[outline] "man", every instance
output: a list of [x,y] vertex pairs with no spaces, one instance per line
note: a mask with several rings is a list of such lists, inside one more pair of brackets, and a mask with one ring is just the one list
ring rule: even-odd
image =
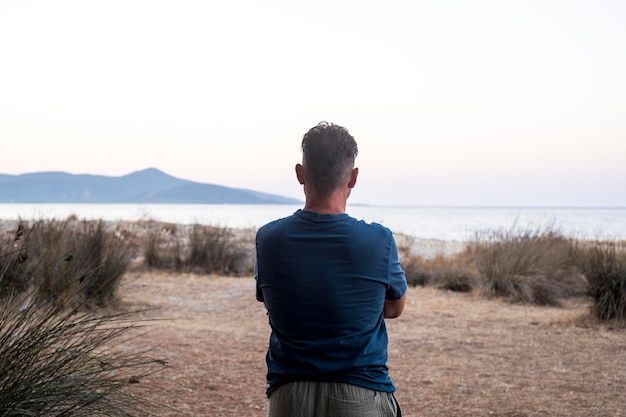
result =
[[395,387],[388,374],[387,359],[387,334],[384,319],[401,316],[405,303],[406,279],[400,265],[395,241],[390,230],[376,223],[368,224],[351,217],[345,212],[347,199],[357,180],[358,172],[354,162],[358,152],[356,142],[346,129],[337,125],[322,122],[308,131],[302,139],[302,163],[296,165],[296,177],[304,189],[305,205],[291,216],[271,222],[259,229],[256,238],[256,298],[265,303],[272,332],[266,357],[269,406],[268,417],[374,416],[381,417],[401,415],[394,393]]

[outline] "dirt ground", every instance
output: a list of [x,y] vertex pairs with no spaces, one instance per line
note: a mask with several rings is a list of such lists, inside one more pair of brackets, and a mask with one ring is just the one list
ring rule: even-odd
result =
[[[497,300],[487,300],[477,295],[446,292],[430,288],[410,288],[409,299],[403,317],[388,321],[390,372],[398,389],[397,396],[405,416],[552,416],[626,416],[626,330],[621,326],[606,324],[599,325],[588,319],[588,306],[585,301],[572,302],[565,308],[534,307],[508,304]],[[266,416],[264,356],[269,333],[266,315],[262,304],[255,301],[253,279],[145,272],[132,272],[125,277],[120,293],[123,308],[136,309],[151,308],[142,317],[160,319],[132,343],[145,347],[154,347],[154,356],[167,360],[170,367],[143,381],[142,385],[149,388],[153,399],[163,405],[161,416]]]

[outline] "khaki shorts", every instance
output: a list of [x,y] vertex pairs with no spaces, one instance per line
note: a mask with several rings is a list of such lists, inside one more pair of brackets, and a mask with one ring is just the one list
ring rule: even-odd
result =
[[268,417],[394,417],[401,416],[400,409],[393,393],[375,391],[346,383],[324,382],[298,381],[281,386],[272,393],[269,398]]

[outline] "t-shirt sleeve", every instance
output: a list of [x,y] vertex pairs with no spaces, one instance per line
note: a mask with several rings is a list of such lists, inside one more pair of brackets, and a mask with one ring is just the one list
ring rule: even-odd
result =
[[393,300],[399,299],[403,296],[407,289],[407,283],[405,275],[400,263],[398,253],[397,246],[393,235],[390,236],[391,241],[388,259],[388,279],[389,281],[386,293],[386,299]]
[[254,269],[254,273],[256,292],[256,300],[260,302],[264,301],[263,293],[260,287],[258,277],[258,263],[256,253],[255,251]]

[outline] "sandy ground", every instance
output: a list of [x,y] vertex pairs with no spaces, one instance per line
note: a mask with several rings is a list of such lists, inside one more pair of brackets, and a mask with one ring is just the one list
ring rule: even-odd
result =
[[[410,288],[408,306],[401,318],[388,321],[390,340],[390,371],[398,388],[397,395],[406,416],[626,416],[626,329],[610,324],[599,325],[588,319],[586,301],[573,302],[565,308],[528,307],[484,299],[476,295],[445,292],[429,288]],[[120,291],[123,309],[151,308],[141,317],[161,319],[132,343],[145,347],[155,346],[154,356],[167,360],[169,368],[141,382],[150,390],[152,399],[164,405],[158,413],[163,416],[181,415],[166,408],[171,407],[188,416],[264,416],[266,412],[264,357],[269,331],[263,305],[254,300],[254,282],[252,278],[232,278],[148,272],[132,272],[127,275]]]

